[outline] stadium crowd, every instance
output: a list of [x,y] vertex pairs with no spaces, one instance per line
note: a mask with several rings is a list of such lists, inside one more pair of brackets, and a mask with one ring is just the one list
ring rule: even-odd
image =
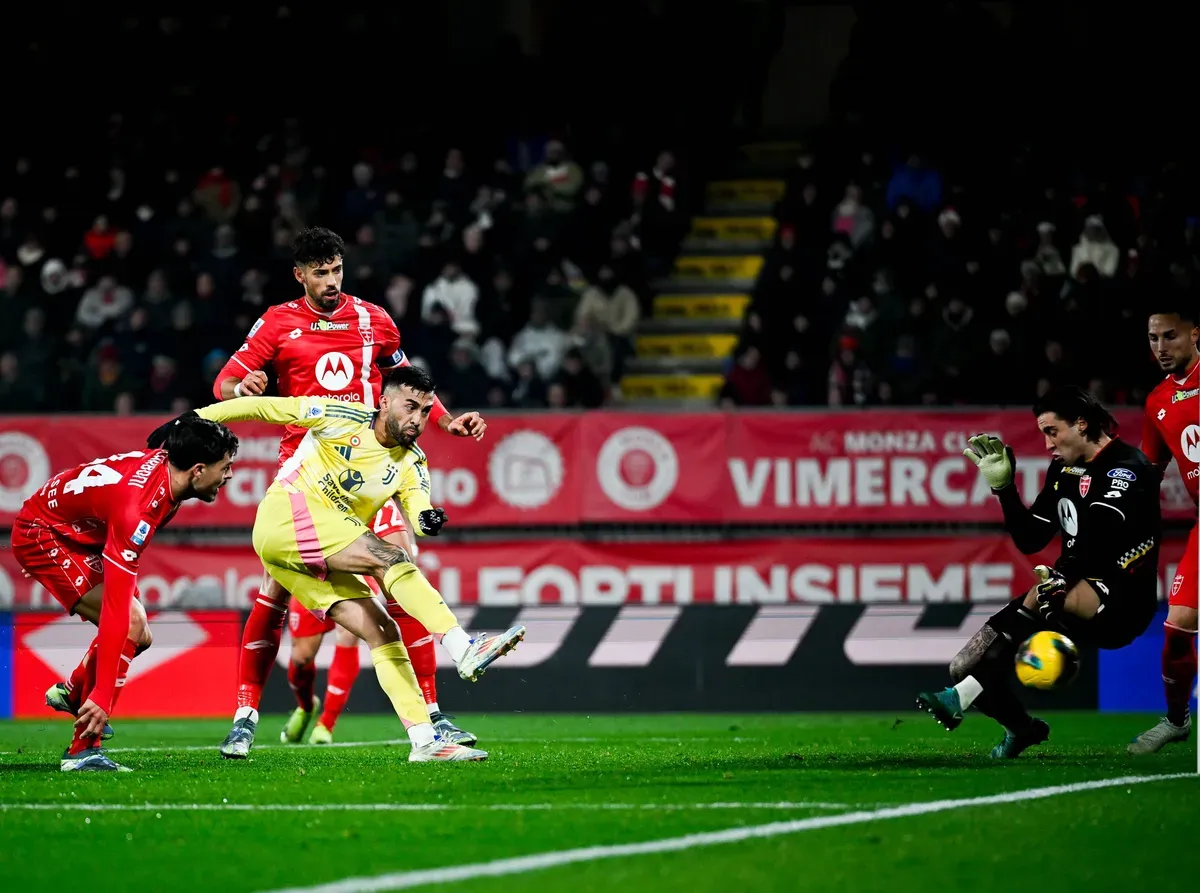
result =
[[344,290],[384,306],[398,322],[408,354],[431,369],[449,406],[528,408],[601,405],[629,352],[650,276],[666,269],[678,230],[671,152],[612,165],[601,159],[575,160],[565,143],[551,138],[514,143],[495,157],[469,157],[458,148],[384,156],[366,151],[344,171],[327,169],[300,140],[297,122],[260,140],[251,165],[242,154],[239,168],[127,164],[117,149],[126,123],[117,114],[109,121],[111,154],[88,153],[97,163],[62,166],[19,156],[0,182],[0,290],[11,325],[0,333],[0,411],[174,412],[210,402],[213,377],[267,306],[298,297],[291,256],[292,237],[305,224],[331,225],[347,240]]
[[1080,382],[1105,402],[1140,405],[1159,377],[1145,344],[1144,302],[1151,290],[1195,295],[1200,259],[1196,210],[1185,172],[1173,164],[1127,183],[1060,174],[1030,154],[1014,158],[1009,178],[982,164],[948,176],[918,154],[889,163],[875,151],[843,152],[832,158],[803,149],[776,212],[781,226],[745,318],[737,359],[721,396],[726,404],[755,405],[1027,405],[1057,383]]

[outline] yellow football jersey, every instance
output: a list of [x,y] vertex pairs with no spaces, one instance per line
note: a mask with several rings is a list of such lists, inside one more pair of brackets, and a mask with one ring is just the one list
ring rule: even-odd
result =
[[410,528],[420,533],[420,526],[411,523],[421,511],[430,509],[430,481],[426,457],[418,446],[386,448],[379,443],[372,428],[375,412],[364,405],[314,397],[240,397],[205,407],[196,411],[203,418],[222,423],[253,420],[277,424],[302,426],[309,429],[294,453],[281,468],[270,488],[305,493],[369,525],[379,509],[396,496],[410,521]]

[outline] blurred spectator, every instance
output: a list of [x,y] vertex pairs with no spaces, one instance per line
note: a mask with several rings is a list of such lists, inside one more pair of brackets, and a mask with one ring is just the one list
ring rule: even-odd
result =
[[1106,279],[1112,278],[1116,273],[1120,257],[1120,250],[1113,242],[1100,215],[1092,215],[1086,219],[1082,233],[1072,252],[1070,270],[1072,276],[1079,280],[1081,269],[1088,265],[1100,276]]
[[853,248],[858,249],[873,235],[875,227],[874,213],[862,203],[862,191],[858,185],[852,183],[846,187],[843,198],[834,209],[832,216],[832,231],[848,237]]
[[568,158],[565,146],[561,141],[552,140],[547,143],[543,160],[528,172],[524,184],[526,192],[539,196],[554,213],[566,214],[574,209],[577,196],[583,185],[583,173],[578,164]]
[[425,289],[422,300],[422,318],[428,321],[433,308],[439,306],[447,312],[452,330],[461,335],[476,336],[480,330],[476,315],[479,292],[476,284],[466,277],[457,262],[451,261],[444,265],[440,276]]
[[538,374],[544,380],[552,380],[557,373],[568,345],[567,335],[551,321],[546,301],[538,299],[533,302],[528,323],[515,335],[509,353],[509,364],[520,372],[522,366],[533,363]]
[[761,351],[755,345],[748,345],[740,352],[728,374],[720,395],[721,405],[726,408],[737,406],[767,406],[772,402],[770,377],[764,365]]
[[121,318],[131,310],[134,304],[134,296],[130,288],[120,285],[112,276],[105,276],[98,281],[95,286],[84,292],[76,313],[76,321],[85,328],[96,330]]
[[[584,291],[575,309],[573,332],[584,337],[597,327],[611,340],[615,376],[619,379],[624,359],[633,354],[633,338],[640,315],[640,307],[637,297],[632,290],[617,281],[614,271],[610,266],[604,265],[598,270],[595,281]],[[590,318],[591,324],[584,324]]]
[[438,391],[449,405],[466,409],[483,407],[486,403],[490,383],[487,373],[479,361],[479,348],[471,338],[459,338],[452,346],[450,352],[449,369],[438,378]]
[[919,154],[914,153],[909,156],[905,164],[896,168],[887,186],[887,206],[895,211],[906,199],[927,214],[936,210],[941,203],[943,186],[940,174],[925,163]]
[[604,404],[606,389],[598,376],[585,364],[581,350],[573,347],[565,353],[560,373],[555,384],[563,388],[562,405],[569,407],[596,408]]

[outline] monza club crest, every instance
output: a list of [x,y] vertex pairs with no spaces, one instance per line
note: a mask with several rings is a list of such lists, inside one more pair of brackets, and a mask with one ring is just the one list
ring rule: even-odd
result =
[[1081,497],[1086,496],[1091,484],[1091,475],[1083,475],[1079,481],[1079,492]]

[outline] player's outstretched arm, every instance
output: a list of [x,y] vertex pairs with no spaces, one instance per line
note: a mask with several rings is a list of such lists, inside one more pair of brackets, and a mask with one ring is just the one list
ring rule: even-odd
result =
[[364,421],[370,416],[370,410],[364,406],[311,397],[240,397],[203,407],[195,412],[199,417],[218,422],[257,421],[281,425],[294,425],[311,428],[319,426],[330,417],[326,414],[331,404],[345,416],[361,416]]
[[1024,505],[1015,485],[1015,459],[1011,448],[996,437],[982,434],[970,437],[964,454],[979,470],[1000,502],[1004,516],[1005,525],[1014,543],[1023,554],[1034,554],[1047,546],[1054,537],[1056,527],[1053,521],[1053,475],[1048,475],[1047,482],[1031,510]]

